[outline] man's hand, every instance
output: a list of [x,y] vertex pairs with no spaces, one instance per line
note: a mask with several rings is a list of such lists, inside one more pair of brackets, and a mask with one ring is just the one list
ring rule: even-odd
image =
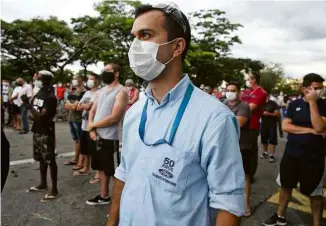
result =
[[90,131],[94,130],[95,126],[94,128],[94,123],[90,123],[89,121],[87,128],[87,131]]
[[94,141],[96,141],[97,137],[96,132],[94,131],[90,131],[89,134],[90,138]]
[[106,226],[116,226],[119,224],[115,224],[117,223],[111,221],[110,218],[108,218],[106,224]]
[[324,137],[325,139],[326,135],[326,131],[322,132],[318,132],[313,129],[312,130],[312,134],[316,135],[320,135]]
[[308,102],[316,102],[318,98],[319,94],[313,87],[311,87],[308,89],[309,88],[305,89],[304,94],[305,92],[305,96]]
[[269,112],[268,111],[264,111],[263,114],[265,116],[269,116]]

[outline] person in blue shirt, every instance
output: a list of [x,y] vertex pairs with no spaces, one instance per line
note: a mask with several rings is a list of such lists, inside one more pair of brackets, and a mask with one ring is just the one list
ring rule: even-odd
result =
[[323,87],[324,80],[319,74],[311,73],[304,76],[303,81],[302,90],[304,94],[304,98],[294,100],[289,104],[282,127],[284,131],[288,133],[287,142],[280,166],[280,174],[277,180],[281,187],[279,199],[279,204],[277,212],[269,219],[262,224],[267,226],[280,225],[287,225],[285,215],[289,200],[291,199],[292,190],[300,183],[300,192],[310,198],[314,226],[321,226],[323,202],[323,178],[325,166],[325,159],[324,152],[325,146],[326,112],[326,106],[324,101],[320,98],[320,94]]
[[122,226],[205,226],[222,225],[235,226],[240,224],[240,217],[245,213],[244,180],[244,173],[239,145],[239,127],[236,116],[223,104],[194,86],[187,75],[182,73],[182,68],[185,57],[190,44],[191,33],[188,20],[175,4],[144,5],[137,9],[134,24],[131,32],[135,37],[128,54],[131,68],[138,77],[150,82],[145,92],[146,97],[135,103],[128,111],[124,119],[122,142],[121,163],[115,173],[112,200],[107,226],[117,225]]

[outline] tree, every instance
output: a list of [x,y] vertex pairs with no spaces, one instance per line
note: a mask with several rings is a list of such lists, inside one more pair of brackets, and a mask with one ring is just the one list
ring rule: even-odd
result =
[[105,0],[95,5],[95,9],[99,12],[99,22],[100,20],[99,28],[106,36],[105,38],[106,42],[102,43],[103,47],[99,54],[98,59],[106,63],[111,62],[115,62],[119,63],[122,67],[121,74],[121,78],[122,82],[128,78],[133,78],[138,81],[139,79],[135,79],[134,75],[129,66],[128,52],[131,44],[134,38],[130,34],[131,29],[134,21],[134,11],[137,6],[141,5],[141,2],[137,1],[117,1]]
[[276,84],[284,77],[284,70],[281,64],[269,64],[265,66],[263,70],[261,70],[261,78],[260,85],[265,89],[271,90],[275,88]]
[[192,23],[193,36],[192,38],[194,43],[198,44],[200,46],[201,50],[216,53],[217,57],[226,56],[230,51],[230,47],[236,43],[241,44],[241,41],[237,35],[233,35],[233,32],[239,29],[242,25],[235,23],[231,23],[225,16],[225,12],[217,9],[213,9],[209,10],[200,10],[189,14],[190,16],[189,18]]
[[64,50],[70,50],[71,48],[70,44],[73,37],[73,34],[67,24],[63,21],[58,20],[56,17],[50,17],[49,19],[45,20],[39,18],[35,18],[29,21],[21,20],[16,20],[11,23],[8,23],[2,20],[1,35],[1,42],[2,46],[1,51],[2,55],[8,59],[8,62],[13,62],[17,65],[18,61],[22,68],[29,74],[33,74],[34,72],[42,69],[53,70],[58,67],[59,63],[64,62],[65,54]]
[[58,70],[59,75],[63,73],[66,66],[77,60],[83,52],[90,44],[95,42],[99,35],[95,32],[85,32],[82,34],[74,31],[68,26],[66,22],[59,20],[55,17],[51,17],[48,19],[35,18],[29,21],[21,20],[16,20],[11,23],[8,23],[2,20],[1,35],[1,42],[2,46],[1,51],[3,59],[4,58],[12,65],[19,65],[18,67],[21,71],[20,73],[32,75],[36,71],[46,69],[53,72]]
[[197,85],[206,84],[214,86],[221,82],[225,76],[227,77],[225,72],[231,59],[227,57],[230,51],[231,46],[237,43],[241,43],[240,38],[232,33],[242,26],[241,25],[232,23],[225,17],[225,12],[216,9],[212,10],[201,10],[190,14],[189,18],[192,23],[192,43],[186,60],[187,72],[194,75],[192,79]]

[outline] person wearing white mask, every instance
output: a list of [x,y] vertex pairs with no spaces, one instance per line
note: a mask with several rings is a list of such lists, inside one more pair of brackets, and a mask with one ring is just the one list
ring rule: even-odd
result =
[[100,83],[99,77],[95,74],[88,75],[88,80],[86,84],[89,90],[84,94],[82,98],[79,102],[77,106],[77,110],[82,112],[82,123],[81,127],[82,131],[80,141],[80,152],[81,156],[79,159],[79,165],[83,165],[83,168],[79,170],[74,172],[73,176],[84,175],[88,175],[90,172],[90,158],[92,153],[96,148],[95,142],[90,139],[89,133],[87,130],[89,112],[93,104],[96,100],[98,95],[98,87]]
[[245,90],[241,96],[241,100],[249,104],[250,110],[251,108],[252,116],[250,122],[250,131],[251,149],[250,151],[252,155],[251,162],[251,181],[254,181],[254,176],[257,170],[258,164],[258,139],[260,128],[260,119],[264,111],[264,106],[266,102],[267,98],[267,94],[265,90],[259,85],[260,81],[260,73],[257,71],[253,71],[247,68],[248,69],[243,70],[244,76],[248,89]]
[[86,90],[83,85],[83,77],[79,75],[75,75],[73,78],[72,82],[72,86],[73,86],[72,90],[68,97],[68,99],[65,104],[65,107],[68,111],[68,118],[70,129],[71,134],[73,139],[75,142],[74,148],[75,154],[74,159],[70,161],[65,162],[64,164],[67,165],[74,165],[72,170],[79,170],[83,168],[83,166],[81,162],[79,162],[80,148],[80,141],[82,130],[81,131],[82,117],[82,111],[77,109],[78,104],[82,97],[86,91]]
[[112,201],[106,226],[172,225],[185,226],[195,225],[206,226],[222,225],[235,226],[240,225],[240,217],[245,213],[244,180],[244,175],[241,156],[239,149],[239,125],[235,115],[220,102],[193,85],[188,75],[183,73],[183,65],[191,39],[191,29],[187,18],[174,3],[167,4],[163,3],[154,5],[143,5],[136,9],[134,22],[131,33],[135,37],[128,54],[131,68],[137,76],[149,82],[145,92],[146,98],[139,100],[127,112],[124,118],[122,140],[121,163],[115,172]]
[[251,171],[250,162],[251,157],[250,152],[250,133],[249,135],[250,130],[249,128],[251,115],[251,111],[249,105],[239,99],[240,95],[240,85],[237,83],[232,83],[232,82],[227,85],[225,96],[226,98],[225,103],[228,108],[235,114],[239,123],[241,130],[241,134],[239,142],[240,144],[240,149],[242,157],[244,171],[246,176],[245,177],[246,182],[245,184],[246,204],[246,208],[245,217],[249,217],[252,213],[250,202],[251,183],[250,178]]

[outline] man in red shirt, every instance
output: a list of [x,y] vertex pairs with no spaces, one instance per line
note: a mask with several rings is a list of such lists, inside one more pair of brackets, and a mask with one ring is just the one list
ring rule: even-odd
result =
[[255,174],[257,169],[258,161],[258,140],[260,125],[260,119],[264,111],[264,106],[266,102],[267,98],[267,93],[263,88],[259,86],[260,80],[260,76],[259,72],[254,71],[246,70],[245,77],[246,85],[249,89],[245,90],[241,96],[241,100],[249,104],[252,114],[250,122],[250,132],[251,154],[251,161],[250,165],[252,174],[251,177],[252,181]]
[[59,82],[57,87],[56,88],[56,95],[58,103],[58,117],[62,119],[64,114],[64,96],[66,89],[62,84],[63,83]]

